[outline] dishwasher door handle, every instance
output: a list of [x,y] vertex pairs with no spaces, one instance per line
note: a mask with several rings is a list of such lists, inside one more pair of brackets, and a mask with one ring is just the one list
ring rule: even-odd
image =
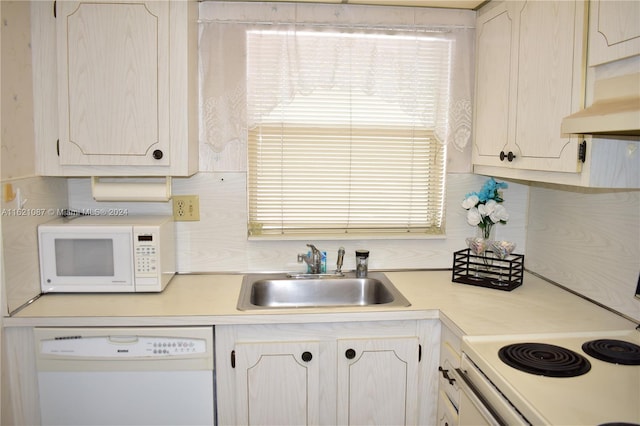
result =
[[138,336],[128,335],[130,336],[124,335],[110,335],[108,338],[110,343],[121,344],[130,344],[137,343],[139,339]]

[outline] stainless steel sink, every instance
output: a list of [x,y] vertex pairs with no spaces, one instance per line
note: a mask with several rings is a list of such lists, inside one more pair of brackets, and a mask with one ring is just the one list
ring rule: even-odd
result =
[[237,307],[240,310],[247,310],[285,308],[297,308],[380,305],[387,307],[403,307],[410,306],[410,302],[398,291],[383,273],[372,272],[365,278],[356,278],[353,273],[347,273],[342,276],[302,274],[293,276],[286,274],[250,274],[244,276]]

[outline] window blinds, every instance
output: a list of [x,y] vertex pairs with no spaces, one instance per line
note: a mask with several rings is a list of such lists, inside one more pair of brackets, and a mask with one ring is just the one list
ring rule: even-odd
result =
[[439,142],[434,135],[440,120],[447,115],[452,44],[445,38],[429,35],[390,35],[300,31],[254,30],[247,33],[248,185],[249,236],[300,235],[304,236],[442,234],[443,227],[446,145]]

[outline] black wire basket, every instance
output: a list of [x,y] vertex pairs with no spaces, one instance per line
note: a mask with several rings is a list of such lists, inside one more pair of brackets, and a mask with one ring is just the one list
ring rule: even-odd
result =
[[510,291],[522,285],[523,281],[524,267],[524,255],[518,254],[511,254],[508,258],[503,260],[494,255],[492,251],[488,250],[482,255],[476,255],[468,248],[454,252],[453,257],[453,266],[452,281],[459,283],[489,288],[506,291]]

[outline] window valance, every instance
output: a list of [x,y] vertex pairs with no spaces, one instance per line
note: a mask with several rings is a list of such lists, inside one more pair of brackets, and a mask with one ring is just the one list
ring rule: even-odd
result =
[[[417,8],[393,8],[344,5],[319,5],[203,2],[201,6],[200,40],[201,64],[201,142],[220,153],[231,142],[246,144],[247,132],[258,115],[268,112],[291,101],[296,93],[311,93],[315,88],[342,84],[340,74],[350,72],[343,67],[342,53],[355,51],[375,65],[371,68],[386,67],[387,72],[378,74],[374,71],[363,80],[363,91],[376,92],[400,106],[407,114],[432,131],[439,142],[448,145],[450,151],[467,151],[471,136],[473,71],[473,50],[474,28],[463,24],[468,21],[468,17],[459,18],[460,11],[425,10]],[[262,110],[247,110],[246,61],[247,31],[280,31],[282,36],[278,54],[273,56],[268,77],[273,93],[270,103],[261,105]],[[416,68],[406,63],[399,63],[401,56],[394,53],[394,46],[375,34],[392,34],[403,37],[428,38],[439,42],[434,44],[433,66],[438,67],[439,55],[450,54],[451,76],[447,90],[434,89],[427,78],[411,70]],[[336,26],[354,33],[366,33],[372,36],[351,40],[359,46],[346,46],[349,40],[328,38],[320,45],[306,45],[296,39],[295,35],[309,30],[324,31]],[[314,60],[333,64],[334,72],[321,74],[315,73]],[[429,105],[416,102],[415,87],[428,92]],[[392,85],[380,78],[394,78],[396,84]],[[294,80],[286,78],[292,74],[301,76]],[[398,70],[390,76],[388,69]],[[445,23],[434,23],[434,18]]]

